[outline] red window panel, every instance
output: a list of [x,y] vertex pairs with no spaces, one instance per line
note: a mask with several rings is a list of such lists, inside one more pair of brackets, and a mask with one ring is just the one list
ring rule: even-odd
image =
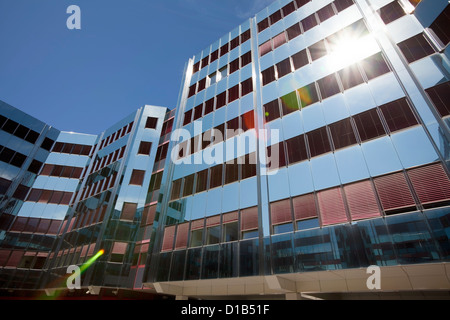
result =
[[295,2],[297,6],[297,8],[300,8],[304,5],[311,1],[312,0],[295,0]]
[[240,44],[240,38],[239,36],[235,38],[230,41],[230,51],[239,46]]
[[53,170],[54,166],[54,165],[49,164],[45,164],[40,174],[40,175],[49,176],[50,176]]
[[261,57],[270,52],[271,50],[272,52],[272,43],[270,40],[264,43],[259,46],[260,56]]
[[306,144],[304,135],[301,135],[296,137],[289,139],[285,141],[287,150],[287,155],[288,163],[291,164],[302,161],[308,159]]
[[27,223],[28,218],[24,217],[17,217],[15,221],[10,230],[10,231],[17,232],[22,232],[25,227]]
[[206,85],[206,78],[201,79],[198,83],[197,93],[198,92],[199,92],[205,89]]
[[403,172],[392,174],[386,176],[375,178],[374,180],[377,191],[384,210],[388,211],[390,210],[406,208],[415,206],[415,202],[413,198]]
[[199,71],[200,67],[200,61],[199,61],[193,65],[193,73],[195,73]]
[[209,56],[204,57],[201,61],[201,67],[200,67],[201,69],[205,67],[209,64]]
[[189,87],[188,98],[193,96],[194,94],[195,96],[196,90],[196,86],[197,84],[196,83],[194,84],[193,85]]
[[289,41],[295,38],[300,35],[301,35],[302,31],[299,23],[296,23],[290,27],[287,30],[286,28],[287,36]]
[[357,220],[370,218],[377,217],[381,215],[379,208],[377,204],[376,197],[371,181],[368,180],[354,183],[344,186],[344,189],[352,221],[353,220]]
[[253,208],[249,208],[241,210],[241,231],[245,231],[255,229],[259,228],[258,227],[258,208],[256,207],[251,207]]
[[55,235],[57,234],[60,227],[62,223],[62,221],[56,220],[52,220],[48,230],[46,234]]
[[185,112],[184,116],[184,120],[183,125],[186,125],[190,123],[192,118],[192,111],[193,113],[192,109],[190,110]]
[[426,89],[426,91],[442,118],[443,117],[450,115],[450,82],[446,82],[441,84],[440,84],[430,88]]
[[293,208],[294,212],[294,216],[296,220],[300,220],[318,217],[316,205],[315,196],[312,192],[311,194],[308,194],[299,196],[292,198]]
[[252,62],[251,51],[248,52],[244,54],[240,57],[241,64],[241,68],[242,68],[247,65],[251,63]]
[[229,48],[229,43],[224,44],[221,48],[220,46],[220,56],[222,56],[226,54],[227,52],[228,54]]
[[133,169],[129,184],[131,185],[135,185],[142,186],[144,179],[145,175],[145,171],[143,170],[141,170]]
[[63,191],[54,191],[49,201],[49,203],[55,204],[59,204],[60,203],[64,193]]
[[276,80],[275,71],[275,70],[274,66],[272,66],[266,69],[261,72],[263,86],[268,84]]
[[252,92],[253,90],[253,80],[254,79],[250,78],[242,82],[241,83],[241,97],[242,97]]
[[7,262],[11,251],[9,250],[0,250],[0,267],[3,267]]
[[317,11],[318,16],[321,22],[323,22],[328,19],[335,15],[335,13],[331,3],[330,4]]
[[240,88],[239,84],[229,89],[228,90],[228,103],[230,103],[238,99],[239,99],[239,94]]
[[408,175],[410,178],[417,195],[421,203],[426,204],[430,203],[450,200],[450,182],[441,164],[434,164],[408,170]]
[[40,197],[38,202],[41,203],[48,203],[50,199],[52,194],[52,190],[42,190],[42,193]]
[[222,220],[224,224],[227,223],[238,221],[238,212],[236,211],[233,212],[225,213],[222,215]]
[[217,96],[216,106],[216,110],[226,105],[226,92],[227,91],[223,92],[218,95]]
[[353,0],[335,0],[334,3],[338,11],[339,12],[340,12],[354,4]]
[[286,35],[284,31],[283,32],[277,35],[272,39],[273,43],[273,48],[274,50],[287,42]]
[[220,215],[215,215],[217,216],[214,216],[206,218],[206,227],[209,227],[216,226],[220,225]]
[[244,132],[251,129],[255,128],[254,119],[254,111],[252,110],[242,115],[241,116],[241,125],[242,129]]
[[204,225],[205,219],[202,218],[202,219],[195,220],[191,222],[191,230],[195,230],[204,228]]
[[285,17],[291,13],[295,11],[295,7],[294,2],[290,2],[281,9],[284,17]]
[[348,220],[344,203],[340,187],[330,189],[318,192],[317,196],[322,224],[323,226],[329,225],[348,222]]
[[169,226],[165,228],[164,233],[162,248],[162,251],[169,251],[173,249],[173,245],[175,233],[175,226]]
[[177,231],[175,245],[175,249],[180,249],[185,248],[187,247],[188,239],[189,227],[189,223],[178,224]]
[[210,57],[210,61],[211,63],[216,60],[218,59],[219,52],[220,51],[216,50],[215,51],[211,53]]
[[64,192],[62,198],[60,202],[61,205],[67,205],[69,204],[73,194],[72,192]]
[[125,254],[128,246],[128,244],[124,242],[114,242],[114,243],[111,254],[112,253],[115,254]]
[[241,37],[240,42],[241,44],[245,42],[251,38],[251,33],[249,28],[248,30],[244,32],[239,36]]
[[314,13],[312,14],[301,21],[301,23],[303,26],[304,32],[305,32],[316,26],[318,23],[316,19],[316,17]]
[[19,264],[24,254],[24,252],[20,251],[13,251],[10,256],[5,266],[8,267],[17,267]]
[[379,106],[385,118],[389,128],[391,132],[394,132],[418,124],[417,120],[414,115],[408,103],[405,98],[401,98],[401,99]]
[[275,202],[272,202],[270,205],[271,221],[272,225],[275,225],[290,222],[292,221],[292,211],[290,199],[288,199],[290,198]]
[[273,14],[269,16],[269,18],[271,25],[272,25],[279,21],[279,19],[280,21],[282,17],[281,15],[281,11],[279,10],[273,13]]

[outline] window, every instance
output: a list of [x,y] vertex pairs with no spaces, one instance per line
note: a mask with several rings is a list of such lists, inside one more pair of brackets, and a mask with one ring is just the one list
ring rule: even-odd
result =
[[195,192],[198,193],[206,190],[207,189],[208,175],[208,169],[205,169],[205,170],[198,172],[197,175],[196,188]]
[[194,96],[196,92],[196,88],[197,84],[196,83],[194,84],[193,85],[189,87],[188,98],[193,96],[193,94]]
[[299,23],[296,23],[290,27],[286,30],[288,39],[289,41],[295,38],[300,35],[301,35],[301,28]]
[[30,172],[37,174],[41,168],[43,164],[43,163],[37,160],[32,160],[31,164],[30,165],[27,170]]
[[209,100],[205,102],[205,108],[204,115],[206,115],[210,113],[214,110],[214,98],[213,98],[209,99]]
[[295,7],[294,2],[290,2],[281,9],[282,12],[284,17],[285,17],[291,13],[295,11]]
[[239,236],[238,222],[236,221],[237,222],[224,223],[223,226],[223,242],[237,241]]
[[363,142],[386,134],[386,133],[379,117],[378,113],[376,109],[372,109],[359,114],[358,114],[353,117],[355,121],[359,134],[361,141]]
[[203,104],[201,104],[194,108],[194,114],[193,121],[194,121],[202,117],[203,109]]
[[374,182],[383,208],[385,211],[389,211],[393,210],[397,211],[401,210],[402,212],[408,208],[415,207],[415,202],[411,194],[410,189],[403,173],[404,172],[398,172],[400,173],[390,174],[385,176],[374,178]]
[[190,110],[185,112],[184,116],[184,120],[183,125],[186,125],[190,123],[192,118],[192,109]]
[[208,227],[206,233],[206,243],[207,245],[216,244],[220,242],[220,226],[215,226],[211,227]]
[[225,163],[225,184],[234,183],[232,182],[238,181],[239,177],[239,171],[240,165],[236,163],[232,163],[232,164]]
[[318,216],[317,214],[316,201],[314,193],[303,195],[292,198],[292,200],[294,215],[295,220],[300,220],[314,218]]
[[238,59],[236,59],[231,62],[230,63],[230,74],[234,73],[235,71],[239,70],[240,66],[239,65],[240,61],[239,57]]
[[221,68],[220,68],[218,72],[219,72],[219,76],[217,81],[219,81],[225,78],[226,76],[227,78],[228,72],[228,66],[226,65]]
[[133,220],[134,218],[137,207],[137,203],[129,203],[125,202],[123,205],[123,209],[122,210],[120,219],[123,220]]
[[306,49],[303,50],[297,53],[292,56],[293,66],[294,64],[294,69],[296,70],[308,64],[309,64],[308,56],[306,50]]
[[450,82],[446,82],[441,84],[437,85],[426,90],[427,93],[441,116],[444,117],[450,115],[450,103],[449,105],[450,97]]
[[195,73],[199,71],[200,67],[200,61],[199,61],[193,65],[193,73]]
[[201,79],[198,83],[197,93],[198,92],[199,92],[205,89],[206,85],[206,78]]
[[237,117],[228,121],[227,120],[226,138],[227,139],[239,134],[240,133],[239,130],[240,129],[239,122],[239,117]]
[[289,164],[291,164],[305,160],[308,158],[307,152],[304,135],[301,135],[296,137],[289,139],[285,141],[287,150],[287,159]]
[[222,185],[222,177],[223,165],[221,164],[219,165],[217,165],[211,168],[210,177],[210,184],[209,188],[211,189]]
[[13,134],[19,124],[16,122],[10,119],[8,119],[1,129],[11,134]]
[[228,53],[229,49],[229,44],[227,43],[225,44],[221,47],[220,48],[220,55],[221,57],[227,53]]
[[251,63],[252,62],[251,51],[248,52],[244,54],[240,57],[241,64],[241,68],[242,68],[247,65]]
[[339,71],[338,72],[342,84],[345,90],[349,89],[358,85],[364,82],[363,78],[361,74],[357,65],[353,64]]
[[46,137],[42,143],[41,146],[41,148],[46,149],[44,150],[50,151],[54,143],[54,140],[50,139],[51,138]]
[[312,218],[314,219],[309,219],[301,220],[297,222],[297,230],[305,230],[310,229],[317,228],[320,226],[318,218]]
[[333,2],[336,7],[338,12],[340,12],[354,4],[353,0],[336,0]]
[[145,172],[146,171],[142,170],[133,169],[129,184],[131,185],[135,185],[142,186],[145,174]]
[[190,174],[192,175],[187,176],[184,178],[183,193],[182,195],[183,197],[192,195],[194,192],[194,182],[195,174]]
[[291,67],[290,58],[288,58],[276,64],[277,71],[278,73],[278,78],[280,78],[286,75],[287,74],[292,72]]
[[173,200],[177,199],[180,197],[181,187],[182,179],[180,179],[173,181],[172,184],[171,196],[170,199]]
[[286,160],[284,146],[284,142],[281,142],[267,147],[267,158],[268,158],[267,162],[266,162],[269,169],[275,169],[280,168],[286,166]]
[[278,98],[264,105],[265,121],[268,122],[269,122],[280,117],[280,111]]
[[262,76],[262,78],[263,86],[268,84],[276,80],[275,77],[275,71],[274,66],[272,66],[268,68],[261,72]]
[[296,4],[297,4],[297,8],[299,8],[311,1],[312,0],[295,0]]
[[258,229],[258,208],[256,207],[251,207],[253,208],[249,208],[241,210],[241,231],[246,231],[251,230]]
[[240,43],[242,44],[249,40],[251,36],[250,29],[246,30],[248,31],[243,32],[240,36]]
[[216,50],[215,51],[211,53],[210,58],[210,63],[211,63],[219,58],[218,57],[219,52],[220,51]]
[[280,21],[282,17],[281,15],[281,11],[279,10],[273,13],[273,14],[269,16],[270,22],[271,26],[272,25],[279,21],[279,19]]
[[253,90],[253,80],[254,79],[250,78],[242,82],[241,83],[241,95],[242,97],[252,92]]
[[325,42],[322,40],[310,46],[308,49],[310,53],[312,61],[314,61],[326,55],[327,53]]
[[300,98],[302,108],[303,108],[312,104],[318,101],[318,96],[316,88],[315,83],[312,83],[302,88],[298,89],[298,91]]
[[399,1],[394,1],[379,9],[378,12],[381,18],[385,24],[388,24],[396,20],[406,14],[405,13],[405,12],[398,2]]
[[388,103],[380,107],[388,125],[390,131],[393,132],[412,126],[418,124],[418,123],[407,102],[406,99],[402,98],[393,102]]
[[270,203],[270,211],[271,221],[272,225],[283,224],[283,223],[292,222],[293,218],[292,217],[292,211],[290,199],[288,198],[289,199],[282,200],[275,202]]
[[138,153],[138,154],[143,155],[149,155],[151,150],[152,143],[151,142],[141,141],[139,146]]
[[316,19],[316,18],[315,14],[312,14],[301,21],[301,23],[303,26],[303,28],[304,32],[305,32],[316,26],[318,23]]
[[336,94],[340,92],[339,84],[338,83],[335,74],[331,74],[317,81],[319,86],[322,98],[323,99],[325,99]]
[[450,42],[450,34],[449,30],[450,20],[450,7],[448,4],[442,13],[441,13],[431,25],[430,27],[445,46]]
[[228,103],[230,103],[238,99],[239,99],[239,91],[240,87],[239,84],[229,89],[228,90]]
[[307,134],[308,141],[311,155],[311,157],[314,157],[325,153],[331,151],[331,148],[327,132],[326,127],[322,127],[322,128],[317,129],[308,133]]
[[281,105],[282,115],[284,116],[292,112],[299,110],[299,105],[297,97],[296,91],[294,91],[282,97],[281,98]]
[[349,118],[347,118],[329,125],[330,130],[332,138],[334,143],[335,149],[343,148],[357,143],[356,138]]
[[287,42],[285,33],[283,32],[273,37],[272,42],[273,40],[273,48],[274,50],[280,46],[286,43]]
[[203,229],[199,229],[195,230],[192,230],[191,232],[190,247],[194,247],[201,246],[203,242]]
[[390,72],[390,70],[384,58],[381,53],[378,53],[374,55],[361,61],[361,65],[368,79],[370,80],[374,78],[382,75],[386,73]]
[[209,64],[209,56],[204,57],[201,61],[201,69],[205,67]]
[[241,125],[242,129],[244,132],[251,129],[255,128],[254,119],[254,111],[252,110],[240,116],[241,118]]
[[272,52],[272,44],[271,40],[268,40],[268,41],[264,43],[259,46],[260,56],[261,57],[270,52],[271,50]]
[[344,202],[342,195],[341,189],[342,188],[339,187],[330,189],[317,192],[317,197],[319,206],[322,224],[325,226],[340,223],[344,223],[348,221],[345,207]]
[[242,162],[242,158],[240,158],[240,160],[242,164],[241,168],[242,172],[242,179],[246,179],[251,177],[256,176],[256,169],[257,171],[256,164],[256,153],[251,153],[253,154],[248,154],[243,157],[243,164]]
[[409,63],[413,62],[434,53],[434,50],[425,38],[423,34],[421,33],[397,44],[398,45],[403,54]]
[[317,11],[318,16],[321,22],[323,22],[328,19],[335,15],[335,13],[333,9],[331,2],[330,4]]
[[258,32],[260,32],[264,30],[269,27],[269,20],[270,19],[266,18],[265,19],[261,21],[257,24],[258,28]]
[[216,110],[226,105],[226,91],[218,95],[217,96],[216,106]]

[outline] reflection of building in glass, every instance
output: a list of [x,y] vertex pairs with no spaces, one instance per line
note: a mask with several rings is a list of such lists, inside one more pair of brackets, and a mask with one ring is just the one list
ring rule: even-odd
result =
[[310,296],[356,298],[368,294],[366,267],[380,265],[383,279],[380,295],[394,291],[420,295],[425,291],[450,290],[447,272],[450,255],[449,222],[450,188],[448,158],[449,77],[448,26],[450,15],[448,1],[370,0],[281,0],[275,2],[188,61],[177,109],[145,106],[97,136],[60,132],[2,103],[1,201],[0,232],[0,288],[29,289],[57,288],[69,265],[81,265],[102,248],[106,251],[83,275],[83,287],[116,288],[181,296],[252,297],[263,294],[270,298]]

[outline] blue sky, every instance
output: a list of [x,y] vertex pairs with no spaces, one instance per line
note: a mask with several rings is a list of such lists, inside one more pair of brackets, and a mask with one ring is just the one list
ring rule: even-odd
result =
[[[272,0],[57,0],[0,0],[0,99],[25,112],[61,130],[97,134],[145,104],[175,107],[179,92],[183,70],[188,59],[270,4]],[[65,12],[69,5],[78,5],[81,10],[81,30],[69,30],[65,24],[70,15]]]

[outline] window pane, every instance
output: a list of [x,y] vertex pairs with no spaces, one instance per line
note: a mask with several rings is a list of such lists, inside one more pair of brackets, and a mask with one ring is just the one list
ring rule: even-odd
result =
[[321,22],[322,22],[330,18],[335,15],[335,13],[333,8],[331,4],[328,5],[317,11],[318,16]]
[[275,81],[275,71],[274,66],[272,66],[267,69],[261,72],[262,76],[262,78],[263,86],[268,84],[273,81]]
[[240,59],[238,59],[240,58],[236,59],[231,62],[230,63],[230,74],[234,73],[235,71],[239,70],[240,67],[239,66]]
[[315,83],[311,83],[311,84],[299,89],[298,90],[302,107],[303,108],[316,102],[319,100],[318,97],[317,91],[315,85]]
[[365,72],[368,79],[370,80],[374,78],[382,75],[386,73],[390,72],[390,70],[384,58],[381,54],[382,53],[378,53],[368,58],[367,58],[361,62],[361,66],[362,66]]
[[270,40],[264,43],[259,46],[260,56],[261,57],[268,53],[272,50],[272,43]]
[[305,32],[316,26],[318,23],[316,19],[316,18],[315,14],[312,14],[301,21],[301,23],[303,26],[303,28],[304,32]]
[[201,79],[198,83],[197,93],[198,92],[199,92],[205,89],[206,85],[206,78]]
[[442,13],[441,13],[431,25],[430,27],[438,37],[444,45],[445,47],[450,41],[450,33],[449,29],[450,21],[450,7],[448,4]]
[[252,60],[251,55],[251,51],[250,51],[246,53],[240,57],[241,63],[241,68],[242,68],[247,65],[251,63]]
[[281,9],[284,17],[285,17],[291,13],[295,11],[295,7],[294,2],[290,2]]
[[184,116],[184,120],[183,125],[186,125],[190,123],[192,118],[192,109],[190,110],[185,112]]
[[205,169],[205,170],[198,172],[197,175],[196,189],[195,192],[198,193],[206,190],[207,186],[208,176],[208,169]]
[[269,17],[271,25],[272,25],[279,21],[279,19],[280,21],[282,17],[281,15],[281,11],[279,10],[275,12],[271,15]]
[[205,102],[205,109],[204,113],[205,115],[211,113],[214,109],[214,98],[213,98],[209,99],[209,100]]
[[317,210],[316,205],[315,196],[313,193],[309,194],[299,196],[292,198],[293,208],[294,212],[294,216],[296,220],[307,219],[315,217],[317,217]]
[[304,135],[302,135],[287,140],[285,141],[287,150],[287,155],[288,163],[291,164],[305,160],[308,158],[305,141],[304,139]]
[[385,118],[389,128],[391,132],[393,132],[418,124],[418,123],[407,102],[404,98],[384,105],[380,107],[381,110]]
[[221,164],[211,168],[210,177],[210,189],[213,188],[217,187],[222,185],[222,177],[223,165]]
[[273,48],[274,50],[280,46],[286,43],[287,42],[285,33],[283,32],[277,35],[272,39],[273,43]]
[[216,110],[224,106],[225,104],[226,106],[226,91],[224,92],[220,93],[222,94],[217,95]]
[[253,80],[254,79],[250,78],[241,83],[241,88],[242,92],[241,93],[242,97],[253,91]]
[[299,105],[296,91],[294,91],[282,97],[281,98],[281,106],[282,114],[283,116],[288,114],[297,110],[299,110]]
[[336,0],[332,3],[334,3],[339,13],[345,9],[350,6],[354,4],[353,0]]
[[147,118],[147,119],[145,128],[156,129],[158,120],[158,118],[150,117]]
[[354,119],[362,142],[381,136],[386,134],[386,133],[380,119],[376,109],[372,109],[356,115],[355,114]]
[[254,111],[252,110],[242,115],[241,116],[241,125],[244,132],[250,129],[251,129],[255,128],[254,121]]
[[256,155],[257,154],[253,153],[252,154],[248,154],[243,157],[243,162],[241,167],[242,173],[242,179],[250,178],[251,177],[256,176]]
[[378,10],[379,13],[381,18],[385,24],[387,24],[391,22],[396,20],[406,14],[405,13],[405,12],[398,2],[399,1],[392,1],[392,2]]
[[446,82],[425,90],[427,93],[438,111],[442,117],[450,115],[450,82]]
[[269,169],[273,169],[280,168],[286,166],[286,159],[284,147],[284,142],[280,142],[280,143],[270,146],[267,147],[267,158],[268,156],[267,165],[271,168]]
[[269,27],[269,20],[270,19],[266,18],[265,19],[258,23],[258,32],[260,32]]
[[183,197],[188,196],[193,194],[195,173],[190,175],[184,178],[183,195]]
[[288,58],[276,64],[278,75],[278,79],[286,75],[287,74],[292,72],[291,67],[290,58]]
[[194,116],[193,121],[194,121],[202,117],[203,109],[203,104],[201,104],[194,108]]
[[145,174],[145,172],[146,171],[142,170],[133,169],[133,171],[130,180],[130,185],[135,185],[142,186]]
[[171,198],[170,199],[172,200],[177,199],[180,197],[181,187],[182,179],[179,179],[172,182]]
[[266,122],[269,122],[280,117],[280,111],[278,98],[264,105],[265,118]]
[[327,54],[327,50],[324,41],[320,41],[308,47],[308,49],[310,53],[312,61],[314,61],[326,55]]
[[322,128],[317,129],[308,133],[307,134],[311,157],[314,157],[325,153],[331,151],[331,148],[326,128],[322,126]]
[[233,222],[231,223],[227,223],[223,225],[223,242],[235,241],[238,240],[239,235],[238,228],[238,222]]
[[270,209],[271,221],[272,225],[280,224],[282,223],[291,222],[292,220],[292,211],[290,199],[286,199],[279,201],[270,203]]
[[300,35],[301,35],[301,31],[300,24],[298,23],[296,23],[290,27],[286,30],[288,39],[289,41],[295,38]]
[[138,154],[147,155],[149,155],[151,150],[151,146],[152,144],[151,142],[141,141],[138,152]]
[[239,179],[239,169],[240,165],[236,163],[232,164],[227,164],[226,162],[225,167],[225,184],[233,183]]
[[294,64],[294,69],[296,70],[308,64],[309,64],[308,56],[306,50],[306,49],[303,50],[297,53],[292,56],[293,66]]
[[325,99],[336,94],[340,92],[340,90],[335,74],[328,75],[328,76],[317,81],[319,86],[322,98],[323,99]]
[[401,42],[398,45],[403,54],[409,63],[413,62],[434,53],[434,50],[424,37],[422,33],[419,34]]
[[137,204],[135,203],[124,203],[120,219],[127,220],[133,220],[137,208]]
[[229,48],[229,44],[227,43],[223,45],[220,49],[220,56],[222,56],[226,54],[227,52],[228,54]]
[[351,145],[356,144],[356,138],[354,134],[350,119],[348,118],[329,125],[334,144],[336,150]]
[[364,82],[363,78],[356,64],[347,67],[343,69],[338,72],[343,86],[345,91],[346,90],[356,86]]
[[238,134],[239,134],[239,128],[240,130],[239,121],[239,117],[233,119],[228,121],[227,124],[226,135],[226,139],[228,139]]
[[251,36],[251,33],[249,28],[248,30],[244,32],[239,36],[241,37],[240,42],[242,44],[249,40]]
[[229,89],[228,90],[228,103],[230,103],[238,99],[239,99],[239,88],[240,90],[239,84]]

